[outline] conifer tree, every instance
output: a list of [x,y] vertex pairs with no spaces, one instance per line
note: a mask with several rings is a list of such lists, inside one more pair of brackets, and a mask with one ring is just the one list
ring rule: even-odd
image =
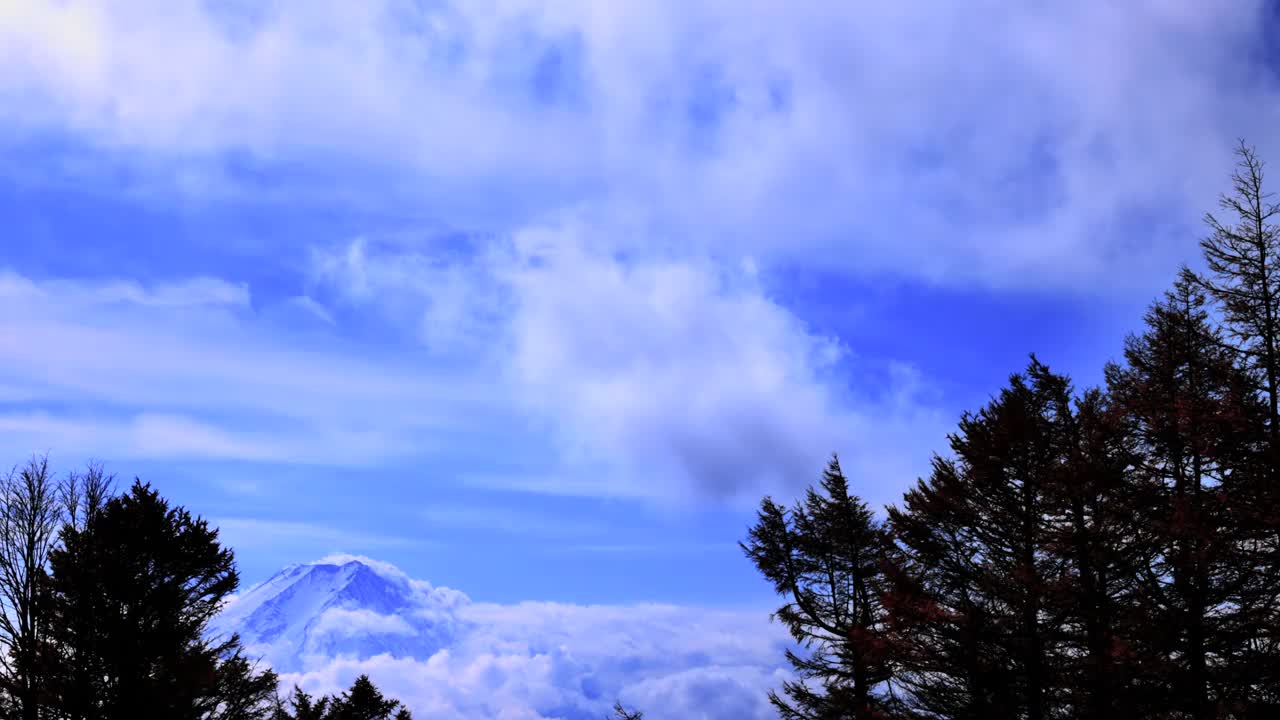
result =
[[1268,424],[1272,445],[1280,445],[1280,235],[1274,221],[1280,214],[1280,205],[1271,201],[1272,195],[1264,190],[1264,165],[1252,148],[1241,142],[1236,152],[1239,159],[1232,179],[1233,193],[1221,195],[1220,206],[1232,216],[1227,222],[1220,221],[1211,213],[1205,216],[1212,233],[1200,242],[1209,272],[1205,277],[1191,276],[1217,300],[1223,312],[1223,323],[1228,343],[1256,374],[1268,404]]
[[409,720],[408,711],[402,708],[399,701],[384,697],[367,675],[361,674],[353,683],[350,689],[331,702],[325,720],[392,720],[392,713],[400,709],[395,720]]
[[243,655],[239,647],[232,645],[223,652],[221,660],[215,668],[212,692],[199,699],[196,715],[207,720],[267,720],[274,706],[279,679],[272,670],[259,671],[255,664]]
[[271,720],[412,720],[412,714],[400,701],[385,697],[368,677],[362,674],[356,679],[348,690],[338,695],[322,696],[315,699],[295,685],[291,694],[287,708],[284,699],[278,699],[271,715]]
[[629,711],[619,702],[614,703],[613,710],[613,715],[611,720],[643,720],[644,715],[640,710]]
[[[231,551],[217,543],[217,531],[182,508],[172,507],[149,486],[136,481],[128,494],[107,500],[100,508],[63,527],[60,546],[51,553],[47,601],[61,670],[55,678],[51,705],[58,715],[74,720],[152,717],[198,720],[209,718],[266,718],[270,710],[268,688],[274,691],[274,675],[255,675],[238,652],[238,637],[215,641],[205,638],[206,626],[238,583]],[[234,714],[226,714],[231,705],[241,706]]]
[[1133,606],[1134,578],[1141,569],[1132,539],[1140,532],[1128,472],[1133,460],[1120,417],[1106,394],[1096,387],[1073,399],[1066,385],[1059,383],[1055,392],[1058,416],[1064,420],[1065,453],[1050,484],[1051,550],[1062,557],[1062,570],[1050,596],[1054,616],[1060,619],[1061,675],[1069,716],[1089,720],[1139,716],[1139,701],[1134,687],[1133,642],[1146,620]]
[[[1262,162],[1242,143],[1232,194],[1221,199],[1231,223],[1207,216],[1213,234],[1202,242],[1209,271],[1203,278],[1187,270],[1146,316],[1144,331],[1126,340],[1124,362],[1106,366],[1106,387],[1075,396],[1068,381],[1035,360],[980,412],[965,415],[950,441],[952,457],[935,457],[931,474],[907,493],[874,542],[835,549],[830,528],[876,526],[864,505],[842,505],[812,491],[791,513],[765,497],[747,549],[757,567],[790,602],[780,613],[799,641],[815,643],[819,650],[802,659],[788,655],[804,681],[784,686],[788,701],[772,697],[786,718],[855,718],[854,706],[909,720],[1035,720],[1124,718],[1198,720],[1280,717],[1280,334],[1280,208],[1263,190]],[[830,620],[841,607],[834,576],[820,574],[826,566],[840,567],[876,590],[867,632],[843,633]],[[859,703],[849,687],[871,688],[870,703]],[[845,486],[824,481],[831,499]],[[847,681],[867,670],[870,684]],[[874,571],[862,553],[873,546]]]
[[[103,673],[93,649],[97,628],[96,606],[102,602],[89,581],[81,579],[79,570],[87,564],[65,567],[56,603],[52,579],[47,573],[41,578],[40,593],[41,610],[51,627],[43,671],[48,694],[45,700],[55,717],[71,720],[83,720],[94,717],[93,698],[93,681]],[[85,475],[71,474],[59,489],[63,509],[63,524],[59,532],[60,542],[71,533],[85,533],[90,525],[95,522],[114,493],[114,477],[104,474],[100,466],[91,466]]]
[[977,414],[965,414],[950,441],[954,458],[935,457],[931,476],[906,494],[902,507],[889,507],[889,523],[894,542],[894,590],[890,606],[895,644],[903,669],[898,679],[907,692],[907,704],[923,717],[981,720],[1019,719],[1042,720],[1061,716],[1067,701],[1060,690],[1062,680],[1053,589],[1063,568],[1048,513],[1053,501],[1053,478],[1064,456],[1061,396],[1066,382],[1033,359],[1026,375],[1012,375],[1008,388]]
[[1237,661],[1254,679],[1251,689],[1242,692],[1252,698],[1241,703],[1267,703],[1280,710],[1280,509],[1280,398],[1280,230],[1275,223],[1280,207],[1264,189],[1264,165],[1253,150],[1242,142],[1237,150],[1238,163],[1232,178],[1232,193],[1221,196],[1220,205],[1230,216],[1224,223],[1210,214],[1205,217],[1212,233],[1201,242],[1208,273],[1202,277],[1185,270],[1184,274],[1206,289],[1220,308],[1225,342],[1248,369],[1266,405],[1267,451],[1259,457],[1255,471],[1247,476],[1242,473],[1233,481],[1235,502],[1231,506],[1245,558],[1240,561],[1252,569],[1248,589],[1241,594],[1240,642],[1245,644]]
[[278,699],[271,720],[324,720],[330,703],[330,697],[315,699],[295,685],[289,699],[290,708],[286,708],[284,698]]
[[1266,421],[1248,380],[1209,322],[1206,296],[1190,278],[1184,276],[1146,316],[1147,331],[1127,340],[1124,366],[1109,365],[1106,374],[1112,397],[1123,418],[1136,460],[1129,479],[1141,500],[1132,506],[1141,518],[1131,539],[1142,555],[1142,572],[1136,576],[1135,605],[1149,620],[1139,651],[1151,714],[1178,714],[1199,720],[1214,717],[1232,704],[1236,670],[1226,664],[1239,649],[1232,646],[1233,602],[1250,575],[1239,554],[1240,536],[1231,512],[1238,473],[1248,475]]
[[783,685],[786,700],[773,691],[769,698],[784,719],[813,720],[832,718],[868,719],[885,717],[889,704],[887,684],[891,676],[884,643],[884,609],[881,601],[883,541],[881,529],[866,505],[851,493],[836,456],[831,458],[821,481],[821,492],[810,487],[803,502],[788,512],[766,497],[743,549],[758,569],[787,601],[775,614],[807,652],[804,657],[788,650],[787,658],[801,679]]

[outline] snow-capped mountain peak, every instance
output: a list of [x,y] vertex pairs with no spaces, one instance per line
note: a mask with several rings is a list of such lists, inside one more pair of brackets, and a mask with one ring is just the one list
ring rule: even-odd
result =
[[296,684],[315,695],[345,690],[360,672],[369,674],[381,689],[407,703],[416,716],[484,720],[498,718],[592,720],[605,716],[615,698],[636,704],[659,717],[773,718],[766,692],[792,677],[779,667],[784,651],[792,646],[785,628],[767,621],[767,613],[687,608],[667,605],[588,606],[546,602],[503,604],[472,602],[460,592],[413,580],[393,566],[367,558],[343,555],[287,567],[229,602],[210,630],[217,634],[240,633],[250,656],[261,658],[282,675],[282,689]]
[[362,659],[385,653],[398,657],[425,659],[445,645],[454,636],[460,624],[454,611],[469,601],[462,593],[412,580],[392,566],[357,556],[332,556],[313,563],[290,566],[232,600],[209,628],[215,634],[239,633],[248,652],[262,656],[278,671],[289,672],[305,669],[309,659],[347,656]]

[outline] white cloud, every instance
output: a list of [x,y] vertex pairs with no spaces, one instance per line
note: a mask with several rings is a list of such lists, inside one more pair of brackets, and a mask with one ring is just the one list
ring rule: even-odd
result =
[[350,636],[372,634],[395,635],[416,635],[415,629],[401,617],[393,615],[384,615],[365,609],[329,608],[318,617],[312,631],[321,635],[329,635]]
[[[836,370],[844,351],[836,340],[816,334],[767,294],[754,273],[722,270],[713,260],[679,255],[625,260],[589,247],[598,228],[570,221],[528,229],[482,253],[441,254],[356,242],[315,256],[315,293],[350,310],[389,312],[414,329],[434,317],[434,333],[420,338],[435,351],[405,362],[376,351],[336,344],[338,326],[325,325],[323,334],[289,333],[250,305],[247,286],[208,278],[145,287],[132,281],[34,280],[9,272],[0,275],[0,332],[23,341],[0,346],[0,387],[23,388],[0,413],[1,445],[16,453],[38,448],[105,459],[182,459],[359,465],[459,451],[451,436],[474,442],[511,432],[543,464],[537,477],[472,464],[462,482],[541,492],[660,499],[756,499],[763,490],[794,487],[813,478],[827,452],[845,449],[852,468],[898,471],[922,464],[943,433],[927,405],[887,392],[864,398],[852,397]],[[436,310],[442,293],[452,304],[446,319]]]
[[297,308],[315,318],[328,325],[334,325],[335,321],[330,311],[311,297],[307,296],[297,296],[287,301],[290,305]]
[[560,514],[545,511],[539,512],[509,507],[486,505],[468,505],[439,501],[432,498],[418,514],[431,529],[466,530],[482,530],[488,533],[512,534],[526,537],[545,538],[565,538],[606,535],[612,530],[607,525],[589,520],[569,519]]
[[33,446],[118,459],[157,458],[230,459],[348,465],[438,451],[443,434],[465,427],[482,428],[495,417],[493,399],[480,392],[485,383],[444,366],[425,367],[383,355],[367,357],[313,336],[294,335],[268,325],[250,306],[246,286],[208,278],[144,287],[130,281],[34,280],[8,272],[0,274],[0,335],[20,340],[0,344],[0,387],[23,388],[0,414],[5,448],[28,453]]
[[[359,673],[368,674],[386,694],[405,700],[417,716],[480,719],[514,717],[598,720],[616,698],[642,706],[655,717],[770,718],[766,693],[790,676],[782,667],[790,640],[781,626],[769,621],[767,610],[744,611],[652,604],[617,606],[532,602],[513,604],[476,603],[458,591],[411,579],[394,566],[359,556],[333,555],[313,565],[292,566],[241,595],[215,624],[218,634],[240,630],[250,654],[275,664],[285,689],[296,683],[312,694],[344,690]],[[374,579],[347,565],[354,561],[374,570]],[[381,604],[385,609],[372,612],[367,603]]]
[[750,613],[667,606],[581,606],[547,603],[526,603],[512,606],[462,605],[456,615],[467,626],[448,646],[423,661],[393,656],[312,658],[306,671],[281,675],[285,687],[294,682],[311,692],[335,692],[350,684],[357,674],[367,673],[383,691],[406,702],[417,716],[487,719],[509,717],[586,719],[602,717],[615,699],[643,708],[647,716],[691,718],[772,718],[766,694],[791,675],[780,667],[788,640],[780,626],[768,623],[767,612]]
[[[558,471],[537,476],[483,476],[466,478],[474,485],[575,495],[614,495],[663,499],[713,498],[755,501],[761,491],[790,488],[815,478],[829,452],[842,450],[851,471],[898,472],[907,481],[928,462],[930,444],[942,441],[944,421],[913,389],[921,380],[907,371],[893,371],[886,386],[857,394],[846,383],[848,352],[837,339],[819,334],[770,296],[750,262],[737,272],[710,258],[676,252],[623,258],[596,248],[595,237],[620,230],[576,217],[530,227],[479,254],[452,256],[421,247],[363,241],[314,253],[317,283],[356,307],[395,315],[409,328],[417,325],[420,315],[432,316],[443,292],[452,311],[442,334],[478,333],[466,347],[470,363],[485,370],[515,403],[543,421],[557,440]],[[443,288],[438,279],[447,274],[456,282]]]
[[359,306],[376,303],[381,311],[398,317],[430,351],[442,355],[467,358],[470,363],[487,349],[500,329],[495,324],[504,309],[504,299],[494,285],[486,263],[494,262],[495,247],[479,253],[443,252],[432,254],[413,252],[413,243],[372,243],[362,236],[337,248],[311,248],[311,276],[320,287],[334,294],[336,303]]
[[783,260],[858,271],[886,271],[950,282],[1085,288],[1090,292],[1149,282],[1152,263],[1160,281],[1192,248],[1167,242],[1209,206],[1224,180],[1232,141],[1244,134],[1269,147],[1280,96],[1256,59],[1270,29],[1261,0],[1218,7],[1199,2],[955,3],[815,3],[801,13],[784,4],[669,1],[602,5],[592,0],[408,3],[281,2],[252,10],[187,0],[127,3],[34,3],[11,0],[0,5],[0,119],[16,129],[67,131],[99,147],[160,158],[178,173],[217,171],[198,162],[207,153],[244,148],[263,160],[353,161],[389,168],[446,193],[450,208],[461,198],[480,198],[491,218],[497,197],[543,212],[581,203],[631,209],[690,245],[747,252],[762,262]]
[[[686,493],[750,497],[785,478],[793,485],[815,476],[827,451],[840,450],[852,474],[885,486],[920,472],[950,424],[900,375],[880,392],[852,392],[839,375],[839,347],[770,295],[767,283],[780,266],[1102,294],[1164,283],[1177,262],[1194,256],[1192,225],[1220,188],[1236,135],[1253,136],[1267,151],[1280,97],[1252,58],[1267,31],[1260,1],[1215,8],[1196,2],[1071,3],[1058,5],[817,3],[803,13],[776,3],[655,2],[607,5],[583,0],[351,4],[283,2],[252,10],[183,1],[163,3],[0,4],[0,117],[12,129],[65,133],[105,154],[124,153],[158,173],[219,173],[218,153],[243,151],[264,164],[330,168],[343,201],[367,179],[371,194],[413,185],[415,206],[450,227],[500,228],[456,253],[433,241],[358,241],[312,258],[316,287],[288,303],[329,328],[341,326],[342,312],[373,305],[405,322],[437,364],[428,370],[291,351],[243,331],[249,290],[217,280],[146,289],[128,283],[87,288],[89,295],[40,300],[19,292],[21,305],[64,307],[54,323],[4,315],[5,328],[32,342],[1,349],[0,393],[79,392],[124,406],[136,426],[143,411],[165,419],[188,451],[254,458],[298,456],[308,442],[334,463],[416,451],[429,430],[475,418],[472,402],[527,412],[561,443],[562,465],[533,463],[525,477],[474,467],[474,483],[561,493],[673,497]],[[284,430],[265,421],[245,438],[190,410],[194,407],[289,417]],[[47,436],[59,444],[78,432],[70,416],[56,416],[67,432]],[[92,358],[37,348],[102,347]],[[174,340],[192,316],[206,336]],[[195,315],[164,315],[179,303],[193,303]],[[73,320],[85,303],[95,323]]]
[[306,449],[292,437],[266,437],[254,432],[225,430],[182,416],[144,412],[123,420],[108,415],[70,418],[42,412],[0,413],[0,429],[7,437],[5,444],[10,447],[56,447],[60,452],[91,455],[109,447],[115,455],[127,457],[206,459],[232,458],[263,461],[279,461],[295,458]]
[[655,707],[663,718],[738,718],[762,720],[771,720],[778,715],[771,705],[760,700],[761,688],[777,689],[786,681],[792,679],[791,674],[779,669],[771,670],[750,666],[731,666],[710,668],[696,668],[656,678],[643,680],[627,688],[623,696],[627,706],[648,709]]
[[[363,532],[306,522],[243,517],[219,517],[212,523],[219,529],[220,541],[227,546],[250,552],[270,548],[285,554],[298,551],[309,552],[320,546],[376,549],[422,545],[421,541],[401,537]],[[333,561],[327,558],[323,562]]]
[[161,283],[148,288],[136,282],[118,280],[99,283],[88,283],[54,280],[39,283],[10,271],[0,270],[0,301],[41,304],[60,302],[85,308],[118,305],[129,305],[158,308],[177,308],[207,306],[220,306],[230,308],[247,308],[250,303],[249,289],[244,283],[232,284],[217,278],[199,277],[177,282]]
[[670,542],[666,543],[600,543],[567,545],[565,549],[572,551],[608,554],[627,554],[631,553],[648,554],[663,554],[686,555],[696,553],[716,553],[722,556],[734,554],[738,547],[732,543],[709,543]]
[[524,232],[516,237],[517,261],[501,271],[512,287],[516,307],[510,324],[511,371],[528,402],[560,421],[567,452],[587,463],[641,469],[630,482],[667,492],[665,478],[676,478],[719,496],[794,477],[836,447],[844,421],[840,387],[827,375],[843,352],[836,340],[816,335],[744,278],[723,274],[710,264],[672,259],[625,262],[586,249],[575,228]]

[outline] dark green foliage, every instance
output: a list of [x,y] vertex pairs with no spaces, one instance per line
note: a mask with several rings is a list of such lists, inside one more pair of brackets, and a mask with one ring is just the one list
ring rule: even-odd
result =
[[1212,213],[1205,216],[1212,233],[1200,243],[1209,273],[1207,277],[1186,274],[1207,290],[1218,302],[1223,312],[1223,326],[1230,341],[1228,346],[1255,375],[1269,407],[1268,420],[1273,442],[1280,442],[1280,234],[1273,220],[1280,214],[1280,204],[1273,203],[1264,188],[1264,165],[1252,149],[1242,142],[1237,149],[1238,165],[1232,178],[1233,192],[1220,197],[1220,206],[1232,216],[1229,223],[1220,222]]
[[1227,662],[1237,651],[1231,629],[1237,623],[1235,597],[1251,574],[1239,555],[1240,530],[1231,509],[1239,503],[1236,491],[1252,469],[1263,442],[1266,412],[1251,389],[1249,380],[1210,325],[1204,294],[1185,277],[1147,315],[1147,331],[1126,343],[1126,366],[1109,366],[1107,376],[1113,401],[1122,416],[1135,461],[1128,481],[1140,498],[1133,510],[1143,519],[1133,544],[1142,552],[1143,573],[1135,578],[1134,603],[1151,622],[1137,653],[1142,662],[1150,712],[1209,719],[1232,703],[1234,678],[1238,670]]
[[128,494],[108,500],[100,509],[87,513],[79,526],[68,524],[61,533],[61,546],[51,553],[47,603],[57,664],[51,679],[51,705],[67,718],[245,718],[266,716],[273,677],[254,678],[233,637],[217,643],[204,639],[205,627],[238,582],[231,551],[217,544],[217,531],[182,508],[173,508],[149,486],[136,481]]
[[272,720],[324,720],[330,703],[330,698],[326,697],[315,699],[295,686],[289,700],[290,707],[286,708],[284,699],[278,700],[272,715]]
[[[1127,342],[1126,363],[1107,369],[1108,387],[1073,395],[1069,381],[1035,360],[978,413],[965,415],[951,441],[952,457],[935,457],[932,474],[907,493],[901,506],[888,508],[888,527],[882,532],[865,506],[851,495],[836,463],[827,470],[822,493],[812,490],[790,514],[766,497],[745,549],[760,571],[789,602],[777,615],[800,642],[817,645],[808,658],[787,655],[804,682],[785,686],[790,701],[775,700],[785,717],[834,718],[882,717],[1047,720],[1054,718],[1242,718],[1270,701],[1262,664],[1251,667],[1270,618],[1257,597],[1258,577],[1266,575],[1247,551],[1257,545],[1234,510],[1247,503],[1265,446],[1266,406],[1209,325],[1204,296],[1184,280],[1148,313],[1148,330]],[[862,675],[871,693],[849,693]],[[860,633],[841,632],[840,612]],[[872,593],[847,592],[861,581]]]
[[232,552],[218,543],[218,531],[180,507],[173,507],[150,486],[137,481],[124,496],[112,496],[112,479],[95,465],[56,484],[43,457],[0,479],[0,649],[0,718],[67,720],[104,720],[160,717],[183,720],[412,720],[408,709],[386,697],[363,675],[343,694],[314,701],[296,687],[289,710],[277,694],[278,676],[244,656],[238,637],[207,638],[207,625],[239,583]]
[[283,700],[278,700],[270,720],[412,720],[411,714],[399,701],[384,697],[366,675],[361,675],[353,683],[351,688],[337,696],[326,696],[315,699],[295,686],[287,709]]
[[[875,712],[905,720],[1035,720],[1124,718],[1198,720],[1280,717],[1280,318],[1280,209],[1262,189],[1262,163],[1242,144],[1233,192],[1221,205],[1235,216],[1230,225],[1208,216],[1212,235],[1202,243],[1209,272],[1204,278],[1184,269],[1171,291],[1146,314],[1144,331],[1127,340],[1123,361],[1106,367],[1106,387],[1074,394],[1068,381],[1035,360],[980,412],[963,416],[947,457],[935,457],[931,474],[888,511],[888,524],[874,542],[835,550],[840,559],[806,563],[832,549],[832,526],[871,527],[875,522],[855,498],[834,505],[812,490],[791,514],[766,497],[747,547],[756,567],[790,601],[778,615],[801,642],[815,642],[820,650],[804,660],[788,656],[805,682],[786,686],[790,703],[777,702],[787,717],[856,718],[867,705],[849,700],[849,679],[873,667]],[[832,607],[843,607],[835,575],[803,572],[829,566],[860,576],[880,593],[871,610],[875,653],[836,652]],[[866,570],[866,557],[880,557],[877,571]]]
[[612,720],[643,720],[643,713],[639,711],[629,711],[624,708],[620,702],[615,702],[613,709],[614,714]]
[[1136,602],[1133,579],[1142,573],[1142,559],[1136,543],[1144,530],[1140,506],[1126,475],[1135,459],[1122,431],[1122,419],[1107,395],[1098,389],[1089,389],[1069,407],[1071,400],[1063,388],[1055,402],[1061,406],[1058,412],[1065,421],[1061,462],[1050,485],[1049,503],[1054,519],[1050,526],[1050,547],[1061,563],[1049,593],[1050,609],[1058,623],[1060,678],[1063,685],[1063,701],[1075,717],[1097,720],[1115,717],[1138,717],[1132,653],[1136,638],[1149,623]]
[[890,676],[884,637],[884,610],[882,606],[882,532],[866,505],[851,495],[837,458],[832,458],[823,475],[820,492],[810,489],[804,501],[788,512],[767,497],[762,503],[758,519],[742,547],[757,568],[788,601],[775,614],[807,652],[802,656],[788,650],[787,658],[801,679],[783,686],[787,700],[772,692],[769,697],[784,719],[846,717],[861,719],[881,717],[888,701],[884,685]]
[[1202,242],[1208,273],[1201,277],[1186,271],[1185,276],[1207,290],[1221,314],[1226,347],[1249,373],[1253,388],[1259,389],[1266,407],[1268,444],[1250,473],[1238,473],[1231,483],[1237,500],[1231,507],[1242,564],[1252,569],[1247,584],[1235,598],[1239,606],[1235,662],[1247,670],[1236,684],[1239,703],[1280,706],[1280,563],[1280,229],[1275,224],[1280,208],[1264,188],[1263,164],[1252,149],[1241,142],[1232,193],[1222,196],[1220,204],[1230,221],[1220,223],[1212,214],[1206,217],[1212,233]]
[[354,682],[351,688],[332,702],[325,720],[391,720],[392,714],[402,704],[397,701],[385,698],[366,675],[361,675]]
[[1061,622],[1053,596],[1054,585],[1064,569],[1053,526],[1057,473],[1066,452],[1068,414],[1061,401],[1067,382],[1033,359],[1025,377],[1018,374],[993,402],[977,414],[966,414],[951,441],[954,459],[935,458],[933,475],[905,495],[902,508],[888,508],[894,542],[895,632],[903,667],[897,680],[904,688],[909,702],[921,711],[946,717],[1042,719],[1059,716],[1067,701],[1061,692],[1061,649],[1054,632]]
[[243,656],[238,648],[225,650],[216,668],[212,691],[201,699],[198,716],[212,720],[264,720],[270,717],[275,705],[278,680],[274,672],[268,670],[259,672],[253,663]]

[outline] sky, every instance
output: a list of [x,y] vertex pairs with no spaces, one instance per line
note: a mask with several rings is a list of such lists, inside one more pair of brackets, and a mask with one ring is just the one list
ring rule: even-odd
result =
[[248,585],[287,565],[341,552],[373,557],[480,602],[643,603],[768,611],[776,601],[738,549],[763,495],[791,503],[837,451],[856,491],[875,507],[893,502],[922,474],[963,411],[978,408],[1033,353],[1083,386],[1094,382],[1182,263],[1195,264],[1203,214],[1216,208],[1241,137],[1275,159],[1280,105],[1275,5],[1259,2],[807,2],[678,0],[198,1],[0,1],[0,450],[10,465],[45,451],[61,472],[98,460],[125,485],[136,476],[220,527]]

